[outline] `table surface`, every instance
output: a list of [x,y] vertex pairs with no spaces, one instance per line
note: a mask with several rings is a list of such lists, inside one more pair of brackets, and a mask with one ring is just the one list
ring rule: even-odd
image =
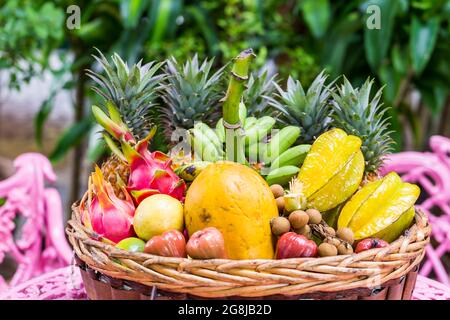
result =
[[[87,298],[78,268],[73,265],[71,265],[42,275],[23,283],[4,292],[0,292],[0,300],[22,299],[43,300],[83,300]],[[450,288],[438,282],[419,275],[416,284],[413,295],[413,300],[450,300]]]

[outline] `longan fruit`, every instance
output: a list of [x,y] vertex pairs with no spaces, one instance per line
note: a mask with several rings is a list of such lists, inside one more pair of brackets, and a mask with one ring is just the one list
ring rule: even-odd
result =
[[353,249],[351,245],[347,245],[343,243],[340,243],[337,247],[338,253],[339,255],[343,255],[352,254],[353,253]]
[[336,238],[332,237],[329,237],[325,238],[323,242],[326,243],[328,243],[332,245],[337,247],[341,242]]
[[319,245],[318,250],[319,256],[324,257],[332,256],[336,256],[338,252],[337,248],[335,246],[324,242]]
[[274,184],[270,186],[270,188],[275,198],[278,198],[283,196],[284,194],[284,190],[282,186],[278,184]]
[[289,221],[294,229],[299,229],[303,227],[308,224],[309,218],[308,214],[305,212],[301,210],[296,210],[292,212],[291,212],[289,216]]
[[294,231],[298,234],[305,236],[307,238],[311,238],[311,233],[312,235],[311,228],[309,225],[305,225],[305,226],[299,229],[295,229]]
[[336,236],[336,232],[333,228],[328,226],[328,227],[325,228],[325,232],[326,231],[328,235],[332,236]]
[[278,217],[271,220],[271,229],[273,234],[277,236],[279,236],[290,231],[290,227],[291,227],[288,219],[283,217]]
[[320,223],[322,219],[322,215],[321,214],[318,210],[314,209],[310,209],[306,210],[307,215],[308,213],[309,219],[309,223],[314,224],[318,224]]
[[284,197],[278,197],[277,199],[276,197],[276,202],[278,209],[279,212],[282,213],[284,211],[285,203]]
[[339,229],[338,229],[336,234],[338,238],[339,238],[347,242],[351,245],[354,243],[354,235],[352,230],[348,228],[341,228]]

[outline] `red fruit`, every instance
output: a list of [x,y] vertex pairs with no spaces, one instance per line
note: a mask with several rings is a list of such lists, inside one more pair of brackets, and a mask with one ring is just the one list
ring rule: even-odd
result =
[[184,237],[182,233],[177,230],[165,231],[162,235],[152,237],[146,244],[144,250],[145,253],[162,256],[169,257],[186,257],[186,242]]
[[276,255],[276,259],[298,258],[303,257],[313,257],[317,255],[317,246],[315,242],[311,240],[309,240],[304,236],[298,234],[294,232],[289,232],[282,235],[279,239],[277,244]]
[[202,230],[195,232],[190,238],[186,246],[187,253],[191,258],[198,259],[226,259],[227,255],[225,249],[224,239],[222,233],[217,229],[213,227],[209,227]]
[[386,241],[376,238],[366,238],[368,239],[361,240],[357,245],[355,251],[357,253],[371,249],[376,248],[381,248],[386,247],[389,245]]
[[137,206],[146,198],[152,195],[161,193],[169,195],[183,202],[186,185],[184,181],[177,176],[171,167],[172,161],[168,156],[158,151],[152,152],[148,151],[148,144],[157,131],[155,126],[145,138],[136,142],[131,132],[125,123],[120,118],[120,114],[116,106],[111,101],[107,105],[109,116],[96,106],[93,106],[92,111],[98,123],[104,127],[113,137],[121,143],[121,151],[108,136],[105,136],[105,140],[110,148],[119,158],[128,163],[130,169],[130,173],[127,185],[127,189]]
[[125,200],[119,199],[115,194],[112,185],[104,179],[101,170],[96,166],[95,171],[92,175],[93,187],[94,192],[91,203],[86,208],[83,202],[82,209],[83,214],[82,216],[83,224],[97,233],[100,239],[107,239],[115,243],[117,243],[124,239],[134,235],[132,224],[135,208],[132,200],[129,194],[124,189]]

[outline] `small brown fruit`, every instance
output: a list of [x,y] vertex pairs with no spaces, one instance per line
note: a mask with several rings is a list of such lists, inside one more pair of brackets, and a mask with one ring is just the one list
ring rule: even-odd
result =
[[338,228],[336,235],[341,239],[347,242],[351,245],[354,243],[354,235],[352,230],[348,228],[340,228],[339,230]]
[[308,213],[309,219],[309,223],[314,224],[318,224],[320,223],[322,219],[322,215],[321,214],[318,210],[314,209],[310,209],[306,210],[307,215]]
[[308,223],[309,219],[309,217],[307,213],[301,210],[296,210],[289,214],[289,221],[291,225],[294,229],[299,229],[304,227]]
[[288,219],[283,217],[278,217],[271,220],[271,229],[273,234],[277,236],[279,236],[290,231],[290,227],[291,227]]
[[324,257],[332,256],[336,256],[338,252],[337,248],[333,245],[324,242],[319,245],[318,250],[319,256]]
[[329,227],[329,226],[325,228],[326,233],[331,236],[335,236],[336,235],[336,231],[331,227]]
[[276,198],[277,208],[278,206],[278,211],[281,213],[283,213],[285,205],[285,201],[283,196],[281,197]]
[[270,186],[270,188],[275,198],[278,198],[284,196],[284,190],[282,186],[278,184],[274,184]]
[[337,246],[338,253],[339,255],[343,255],[352,254],[353,253],[353,249],[351,245],[343,243],[341,243]]
[[309,225],[305,225],[305,226],[299,229],[295,229],[295,231],[296,233],[304,236],[308,238],[308,239],[311,238],[312,233]]
[[337,247],[341,242],[336,238],[334,237],[328,237],[326,238],[325,238],[323,242],[328,243],[332,245]]

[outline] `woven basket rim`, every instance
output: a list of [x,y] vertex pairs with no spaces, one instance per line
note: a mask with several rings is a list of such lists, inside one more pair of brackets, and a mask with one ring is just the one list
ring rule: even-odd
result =
[[82,224],[79,203],[72,205],[72,217],[68,222],[66,232],[77,257],[93,269],[113,278],[132,281],[148,286],[154,286],[164,290],[181,293],[188,292],[202,297],[217,298],[233,296],[253,297],[277,294],[286,295],[294,295],[315,292],[333,292],[361,288],[373,288],[394,279],[401,278],[420,263],[425,253],[425,248],[428,243],[431,230],[427,217],[420,209],[416,209],[415,222],[405,233],[387,247],[368,250],[363,252],[329,257],[307,258],[295,258],[279,260],[268,259],[235,260],[223,259],[197,260],[186,258],[163,257],[144,253],[130,252],[98,240],[97,234]]

